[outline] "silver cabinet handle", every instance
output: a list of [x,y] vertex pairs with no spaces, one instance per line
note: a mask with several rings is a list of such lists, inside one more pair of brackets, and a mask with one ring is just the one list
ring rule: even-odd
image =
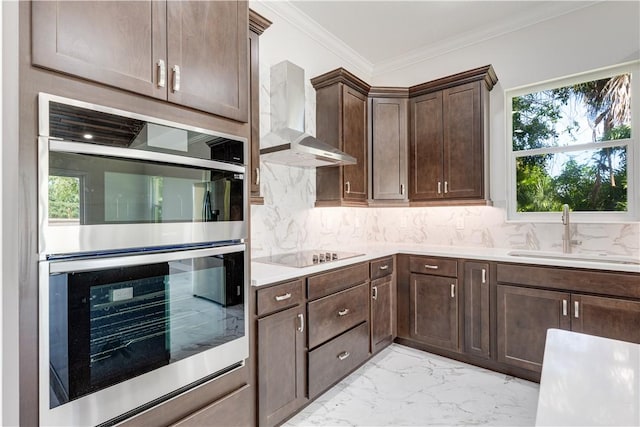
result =
[[402,184],[400,186],[400,194],[403,195],[405,194],[405,186],[406,185]]
[[344,308],[344,309],[338,311],[338,315],[342,317],[343,316],[347,315],[348,314],[350,310],[348,308]]
[[382,270],[386,270],[390,267],[387,265],[382,265],[384,266],[380,266],[379,269]]
[[345,184],[346,190],[345,190],[348,195],[350,192],[350,183],[348,180]]
[[259,185],[260,183],[260,169],[258,168],[255,169],[256,175],[256,185]]
[[158,87],[165,87],[166,81],[166,70],[165,61],[161,59],[160,59],[157,64],[158,76]]
[[482,269],[482,279],[481,279],[483,284],[486,283],[486,269]]
[[372,293],[372,298],[373,300],[377,300],[378,294],[377,286],[374,286],[372,289],[373,295]]
[[424,268],[427,269],[437,270],[440,267],[437,265],[432,265],[426,264],[425,263]]
[[567,300],[563,299],[562,302],[562,312],[563,316],[567,316],[567,311],[568,305]]
[[285,293],[287,294],[276,296],[275,295],[275,300],[278,301],[283,301],[288,299],[292,297],[291,293]]
[[337,357],[340,361],[347,359],[350,355],[350,353],[346,351],[342,353],[340,353]]
[[451,298],[455,298],[455,284],[451,284]]
[[445,194],[448,193],[448,181],[444,181],[444,192]]
[[438,181],[437,186],[437,193],[440,194],[441,194],[441,183],[442,182]]
[[574,316],[575,318],[579,318],[579,303],[580,302],[576,301],[574,303]]
[[174,92],[178,92],[180,89],[180,68],[178,65],[174,65],[172,69],[173,71],[173,83],[172,88]]
[[298,314],[297,316],[299,320],[299,327],[296,329],[300,332],[303,332],[304,330],[304,315],[302,314]]

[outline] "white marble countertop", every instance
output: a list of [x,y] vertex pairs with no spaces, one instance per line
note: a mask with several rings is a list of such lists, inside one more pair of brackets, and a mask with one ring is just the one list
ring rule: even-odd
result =
[[557,329],[548,329],[542,369],[536,420],[536,426],[640,426],[640,345]]
[[[256,262],[251,263],[251,286],[260,286],[314,274],[332,269],[399,253],[432,256],[448,257],[539,265],[567,267],[640,273],[640,264],[626,264],[578,259],[578,255],[571,259],[561,253],[538,252],[532,251],[517,251],[510,249],[457,247],[451,246],[437,246],[410,244],[376,244],[374,245],[345,247],[335,248],[328,247],[308,249],[321,249],[327,251],[345,251],[361,253],[365,255],[302,268],[294,268]],[[549,258],[538,258],[536,254],[549,255]],[[514,252],[521,252],[524,256],[509,255]]]

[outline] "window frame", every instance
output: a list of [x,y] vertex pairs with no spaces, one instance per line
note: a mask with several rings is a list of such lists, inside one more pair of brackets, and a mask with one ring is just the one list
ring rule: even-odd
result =
[[578,83],[602,79],[622,74],[631,74],[631,138],[615,140],[597,143],[598,148],[610,146],[620,147],[624,146],[627,150],[627,211],[594,211],[588,212],[580,211],[572,212],[572,222],[581,223],[621,223],[634,222],[639,219],[640,181],[640,60],[625,63],[532,84],[516,87],[505,91],[505,103],[506,141],[507,145],[506,156],[507,222],[560,222],[561,212],[517,212],[517,205],[516,158],[528,155],[575,152],[593,149],[597,145],[592,143],[558,147],[548,147],[537,149],[513,151],[513,109],[512,98],[540,91],[564,87]]

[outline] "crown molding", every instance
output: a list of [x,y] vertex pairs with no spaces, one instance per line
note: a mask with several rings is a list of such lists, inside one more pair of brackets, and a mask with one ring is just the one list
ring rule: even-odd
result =
[[497,25],[477,31],[470,31],[434,44],[415,49],[399,56],[378,62],[373,66],[372,77],[378,77],[434,58],[461,49],[535,25],[606,1],[607,0],[599,0],[584,4],[580,3],[568,10],[565,6],[568,2],[555,2],[551,4],[543,11],[539,10],[512,20],[504,21]]
[[263,16],[251,9],[249,9],[249,26],[250,30],[259,35],[262,35],[266,29],[268,29],[272,23],[272,22]]
[[343,68],[338,68],[311,79],[310,81],[315,90],[338,83],[343,83],[356,90],[366,96],[368,95],[370,89],[370,85],[350,72]]
[[300,10],[287,0],[281,1],[255,0],[259,4],[287,22],[308,36],[344,61],[346,67],[356,70],[357,73],[369,79],[372,76],[374,65],[369,61],[350,47],[340,39],[328,31],[318,23]]

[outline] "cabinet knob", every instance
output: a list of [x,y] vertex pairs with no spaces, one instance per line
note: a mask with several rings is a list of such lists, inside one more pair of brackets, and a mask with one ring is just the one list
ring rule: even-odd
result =
[[441,181],[438,181],[437,186],[437,193],[440,194],[441,194]]
[[345,351],[345,352],[340,353],[337,357],[340,361],[347,359],[350,355],[350,353]]
[[579,303],[580,302],[576,301],[574,303],[574,316],[575,318],[579,318]]
[[451,284],[451,298],[455,298],[455,284]]
[[275,296],[275,300],[278,301],[283,301],[288,299],[292,297],[291,293],[285,293],[285,294],[277,296]]
[[373,300],[377,300],[378,295],[378,291],[377,286],[374,286],[372,289],[372,298]]
[[350,183],[348,180],[345,184],[346,189],[345,190],[347,194],[349,194],[351,189],[350,188]]
[[180,68],[178,65],[174,65],[172,71],[173,69],[173,83],[172,88],[174,92],[178,92],[180,89],[181,82],[180,73]]
[[300,332],[303,332],[304,330],[304,314],[298,314],[297,316],[299,320],[299,327],[296,329]]
[[406,185],[402,184],[400,186],[400,194],[403,195],[405,194],[405,186]]
[[256,180],[256,185],[259,185],[260,183],[260,170],[259,168],[255,168]]
[[567,316],[568,312],[568,304],[567,300],[563,299],[562,302],[562,312],[563,316]]
[[447,194],[448,192],[448,181],[444,181],[444,193]]
[[424,268],[427,269],[437,270],[440,267],[437,265],[432,265],[426,264],[425,263]]
[[386,270],[390,267],[387,265],[382,265],[384,266],[380,266],[379,269],[382,270]]
[[161,59],[157,62],[158,80],[157,86],[162,88],[165,87],[166,81],[166,70],[165,61]]
[[486,269],[482,269],[482,276],[481,280],[483,284],[486,283]]
[[338,311],[338,315],[341,317],[346,315],[351,311],[347,308],[345,308],[343,309]]

